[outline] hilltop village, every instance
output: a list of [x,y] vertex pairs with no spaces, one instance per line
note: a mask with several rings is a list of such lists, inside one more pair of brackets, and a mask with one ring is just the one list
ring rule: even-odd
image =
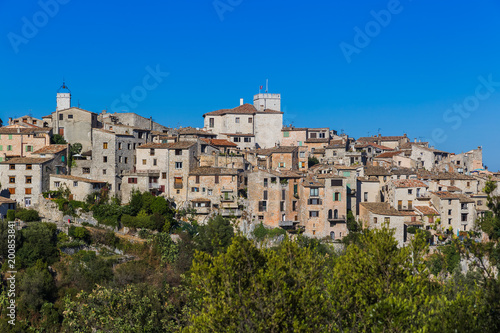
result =
[[292,233],[300,232],[310,237],[340,240],[348,234],[347,222],[352,219],[369,228],[379,228],[386,224],[395,229],[395,236],[400,245],[404,245],[417,227],[429,231],[432,236],[431,243],[438,243],[451,235],[459,235],[472,229],[477,218],[487,211],[487,197],[483,190],[487,181],[500,182],[500,174],[491,172],[484,168],[481,147],[475,147],[464,153],[452,153],[439,150],[404,134],[399,136],[375,136],[354,138],[329,128],[307,128],[284,125],[280,94],[260,93],[254,96],[252,105],[241,102],[232,108],[203,113],[203,127],[170,127],[134,113],[99,113],[71,106],[71,93],[64,84],[57,94],[57,106],[53,112],[40,118],[29,116],[5,119],[0,131],[0,214],[5,217],[8,210],[23,207],[37,208],[47,200],[45,193],[62,189],[69,190],[72,200],[84,200],[90,194],[106,189],[127,205],[134,191],[149,192],[155,196],[163,196],[177,209],[189,209],[201,225],[217,214],[248,224],[261,224],[270,228],[282,228]]

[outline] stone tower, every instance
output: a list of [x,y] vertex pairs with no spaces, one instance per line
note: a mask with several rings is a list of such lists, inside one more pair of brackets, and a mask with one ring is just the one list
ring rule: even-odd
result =
[[254,95],[254,107],[259,111],[263,111],[267,109],[277,111],[281,111],[281,99],[280,94],[263,93],[259,93],[259,94]]
[[64,110],[65,109],[69,109],[71,106],[71,92],[67,86],[66,86],[64,80],[62,86],[58,89],[57,94],[57,104],[56,111]]

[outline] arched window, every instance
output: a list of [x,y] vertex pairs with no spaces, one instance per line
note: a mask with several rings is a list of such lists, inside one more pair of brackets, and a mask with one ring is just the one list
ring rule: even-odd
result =
[[334,219],[338,219],[338,211],[336,208],[334,211]]
[[328,219],[332,219],[332,211],[331,208],[328,212]]
[[334,240],[335,240],[335,232],[331,231],[330,234],[331,239]]

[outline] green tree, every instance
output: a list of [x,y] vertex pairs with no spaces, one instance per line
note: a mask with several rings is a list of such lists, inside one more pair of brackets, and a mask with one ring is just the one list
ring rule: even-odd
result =
[[50,264],[54,263],[58,259],[57,240],[57,229],[55,224],[35,222],[31,224],[25,229],[21,230],[22,241],[22,245],[16,254],[16,263],[18,262],[23,267],[28,267],[33,265],[36,261],[40,259]]
[[56,288],[54,280],[48,269],[48,265],[41,260],[38,260],[35,265],[26,269],[26,270],[22,275],[19,286],[20,295],[19,300],[20,308],[25,309],[33,313],[35,313],[39,311],[44,303],[54,301]]
[[67,144],[67,143],[63,136],[59,134],[54,134],[51,138],[51,144]]
[[234,235],[234,230],[230,220],[225,218],[218,214],[217,216],[210,218],[206,225],[199,226],[198,230],[198,234],[194,239],[199,250],[214,255],[225,251],[230,244]]
[[315,157],[313,156],[308,158],[308,166],[309,168],[317,164],[319,164],[319,160]]

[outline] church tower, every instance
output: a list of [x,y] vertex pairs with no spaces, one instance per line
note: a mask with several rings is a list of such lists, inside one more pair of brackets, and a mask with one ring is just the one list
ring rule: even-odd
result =
[[56,111],[64,110],[65,109],[69,109],[71,106],[71,92],[67,86],[66,86],[64,80],[62,86],[58,89],[57,94],[57,104]]

